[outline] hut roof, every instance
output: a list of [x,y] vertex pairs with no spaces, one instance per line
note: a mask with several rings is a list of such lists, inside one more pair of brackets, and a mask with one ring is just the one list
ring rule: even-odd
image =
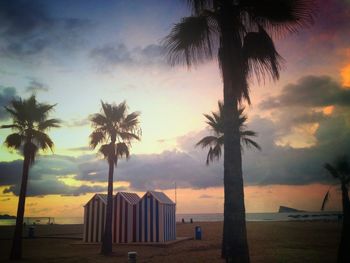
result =
[[124,198],[128,203],[132,205],[137,204],[140,199],[140,198],[136,193],[122,192],[118,192],[117,195],[119,194],[124,197]]
[[175,205],[175,203],[166,195],[162,192],[153,191],[149,191],[144,195],[147,196],[148,194],[152,194],[154,198],[158,200],[160,203],[165,204],[170,204]]
[[107,204],[107,194],[96,194],[83,206],[85,206],[96,197],[98,197],[103,203]]

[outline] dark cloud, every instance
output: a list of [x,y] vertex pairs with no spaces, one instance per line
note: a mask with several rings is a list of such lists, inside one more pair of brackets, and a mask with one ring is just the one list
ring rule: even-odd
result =
[[9,105],[10,101],[16,98],[17,98],[17,92],[15,88],[11,87],[6,87],[0,86],[0,121],[3,120],[7,119],[9,116],[7,112],[4,108],[4,107]]
[[88,28],[92,25],[90,21],[73,18],[56,18],[51,16],[47,6],[48,1],[6,0],[0,2],[0,56],[23,58],[41,54],[51,49],[61,49],[70,50],[75,48],[81,44],[80,32]]
[[118,65],[139,66],[160,65],[166,65],[165,60],[165,52],[164,48],[160,45],[151,44],[143,48],[139,47],[132,49],[127,48],[124,44],[108,44],[102,47],[94,48],[90,53],[90,57],[95,60],[97,64],[107,70],[113,67]]
[[269,109],[294,106],[301,107],[321,107],[333,105],[340,106],[350,106],[350,89],[345,89],[337,82],[328,76],[307,76],[298,80],[298,82],[294,84],[289,84],[283,87],[280,95],[275,97],[271,97],[261,102],[259,106],[263,109]]
[[[37,160],[30,170],[29,177],[27,195],[30,196],[40,196],[52,194],[67,195],[79,195],[87,193],[104,192],[107,190],[105,186],[90,186],[83,184],[80,186],[73,186],[65,184],[61,179],[65,178],[72,175],[81,173],[79,164],[82,164],[88,160],[96,159],[95,155],[88,155],[78,158],[56,155],[50,156],[38,156]],[[5,186],[3,193],[13,193],[18,196],[22,171],[23,160],[16,160],[11,162],[0,162],[0,186]],[[123,190],[126,188],[118,188],[117,190]],[[104,178],[106,182],[106,174]]]
[[[90,186],[84,185],[77,187],[67,185],[62,182],[55,180],[43,180],[39,182],[29,181],[27,193],[27,196],[38,196],[51,195],[55,194],[58,195],[73,196],[77,196],[88,193],[104,192],[108,188],[100,186]],[[16,184],[8,187],[4,189],[3,194],[12,193],[18,196],[20,189],[20,185]]]
[[39,81],[39,80],[33,78],[29,78],[30,81],[27,87],[26,88],[26,92],[32,93],[43,92],[47,92],[49,89],[48,85]]

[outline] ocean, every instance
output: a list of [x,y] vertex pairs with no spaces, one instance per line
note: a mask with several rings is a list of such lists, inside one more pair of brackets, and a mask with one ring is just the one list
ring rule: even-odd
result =
[[[246,221],[305,221],[324,220],[335,221],[340,219],[342,215],[342,212],[336,211],[326,211],[322,212],[305,212],[283,213],[246,213]],[[47,224],[51,223],[56,224],[83,224],[83,217],[51,217],[49,220],[49,217],[30,217],[23,220],[28,224]],[[185,222],[190,222],[191,218],[195,222],[208,222],[223,221],[223,213],[205,213],[203,214],[177,214],[176,217],[177,222],[181,222],[183,218]],[[0,225],[15,225],[15,219],[0,219]]]

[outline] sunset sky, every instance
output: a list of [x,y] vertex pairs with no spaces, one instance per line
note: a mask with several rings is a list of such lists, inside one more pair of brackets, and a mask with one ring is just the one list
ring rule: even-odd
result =
[[[51,116],[62,120],[62,127],[48,132],[56,145],[53,153],[41,153],[31,170],[26,205],[26,216],[82,216],[82,206],[97,192],[106,192],[108,163],[88,147],[88,137],[92,130],[88,116],[100,110],[101,101],[120,103],[125,99],[131,111],[141,111],[142,141],[133,143],[130,161],[121,161],[115,173],[115,190],[134,191],[141,194],[147,190],[163,190],[174,200],[174,183],[178,186],[177,213],[223,212],[223,167],[222,160],[209,166],[205,165],[206,151],[194,146],[201,138],[209,133],[203,114],[217,109],[217,101],[222,98],[222,82],[216,59],[189,69],[182,66],[170,67],[167,63],[161,41],[182,17],[190,14],[185,1],[126,0],[112,1],[83,0],[77,1],[23,1],[3,0],[0,4],[0,124],[7,124],[11,122],[3,107],[13,98],[26,98],[35,93],[39,102],[58,104]],[[243,167],[247,212],[274,212],[282,205],[315,211],[319,210],[324,195],[331,185],[331,197],[327,210],[340,210],[339,188],[322,167],[325,162],[332,162],[337,155],[350,153],[350,0],[318,0],[318,10],[314,25],[295,34],[276,38],[276,45],[284,60],[280,81],[273,83],[268,80],[261,84],[251,80],[252,105],[246,107],[249,118],[248,127],[259,134],[257,140],[263,151],[245,150],[243,154]],[[6,149],[3,143],[10,130],[1,129],[0,134],[0,214],[15,214],[22,166],[22,156]]]

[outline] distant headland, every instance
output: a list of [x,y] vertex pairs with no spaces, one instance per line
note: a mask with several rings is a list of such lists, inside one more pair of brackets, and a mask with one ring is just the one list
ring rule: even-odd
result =
[[17,217],[6,214],[2,214],[4,215],[0,215],[0,219],[17,219],[15,218]]
[[285,213],[300,212],[304,212],[306,211],[295,209],[296,208],[292,208],[284,206],[280,206],[278,212],[281,213]]

